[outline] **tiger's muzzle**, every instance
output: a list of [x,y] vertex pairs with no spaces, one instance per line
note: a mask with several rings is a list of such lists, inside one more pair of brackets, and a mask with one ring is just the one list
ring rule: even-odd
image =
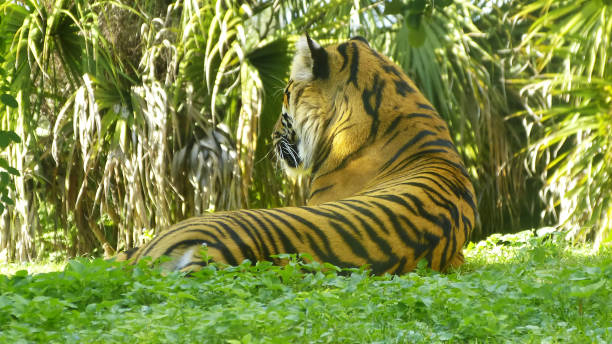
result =
[[297,137],[295,130],[293,129],[291,117],[286,113],[282,113],[280,118],[275,127],[275,130],[273,134],[273,142],[275,147],[275,151],[278,158],[286,163],[289,168],[296,168],[303,162],[299,155],[298,148],[299,139]]

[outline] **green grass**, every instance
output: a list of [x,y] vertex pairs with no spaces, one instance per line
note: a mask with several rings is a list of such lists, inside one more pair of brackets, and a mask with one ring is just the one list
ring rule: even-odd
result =
[[324,343],[534,342],[595,343],[612,341],[612,249],[607,247],[592,255],[587,247],[570,247],[554,237],[545,239],[523,233],[511,236],[495,236],[466,249],[467,263],[460,269],[448,274],[439,274],[423,268],[403,276],[372,277],[360,270],[345,271],[343,276],[315,264],[305,265],[293,260],[283,268],[260,263],[254,266],[249,264],[221,270],[211,266],[189,278],[173,273],[167,274],[144,266],[128,267],[100,260],[71,260],[63,271],[32,275],[20,270],[11,276],[0,275],[0,342],[30,343]]
[[13,275],[19,271],[26,271],[30,274],[36,274],[49,272],[53,272],[63,270],[66,265],[66,261],[62,262],[52,262],[30,263],[31,264],[23,263],[0,263],[0,275]]

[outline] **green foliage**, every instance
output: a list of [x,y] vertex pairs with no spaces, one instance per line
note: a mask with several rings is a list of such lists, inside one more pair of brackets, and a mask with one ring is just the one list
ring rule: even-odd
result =
[[[11,175],[15,176],[19,176],[20,174],[18,170],[10,166],[8,161],[4,157],[0,157],[0,215],[4,210],[7,205],[14,205],[14,201],[9,196],[9,189],[14,189],[11,183]],[[15,132],[0,130],[0,152],[7,148],[12,142],[19,143],[22,141]],[[6,98],[13,98],[9,95],[5,94]],[[11,106],[8,101],[5,106]]]
[[121,342],[144,343],[202,343],[312,343],[345,342],[431,343],[444,342],[607,342],[612,340],[612,328],[609,321],[612,310],[612,250],[604,249],[596,256],[578,247],[567,246],[554,234],[536,238],[530,232],[512,236],[496,236],[467,248],[467,266],[448,274],[440,274],[423,268],[403,276],[372,276],[360,269],[341,270],[324,264],[304,263],[291,255],[283,268],[264,262],[221,268],[213,264],[187,278],[177,273],[164,273],[143,263],[136,266],[126,266],[97,259],[92,261],[80,259],[69,262],[64,271],[31,275],[22,270],[11,276],[0,275],[0,321],[2,341],[117,343]]
[[[9,189],[14,189],[11,179],[11,175],[16,176],[20,175],[18,170],[12,167],[9,162],[4,156],[0,156],[0,215],[8,205],[14,205],[14,200],[9,195]],[[12,108],[17,108],[18,104],[9,87],[9,77],[4,67],[5,59],[1,56],[6,53],[5,48],[5,42],[0,42],[0,111],[5,112]],[[11,143],[21,143],[20,137],[12,130],[1,130],[4,126],[0,124],[0,153],[4,151]],[[4,19],[0,17],[0,25]]]
[[516,18],[522,20],[534,18],[521,45],[521,53],[528,58],[525,66],[534,72],[528,78],[514,80],[522,89],[524,106],[527,110],[521,113],[526,119],[526,128],[531,140],[529,147],[531,156],[528,162],[533,171],[542,175],[546,182],[541,194],[547,202],[547,213],[558,222],[559,227],[567,229],[569,238],[594,241],[597,248],[607,237],[612,241],[612,163],[612,69],[609,62],[612,55],[612,5],[606,1],[560,1],[540,0],[527,3],[519,8]]
[[[0,96],[0,101],[6,106],[13,107],[11,108],[15,108],[19,105],[18,104],[14,97],[9,94],[8,94],[5,93]],[[0,72],[2,72],[1,69]]]
[[[62,238],[55,247],[69,256],[103,251],[108,256],[118,249],[140,245],[149,236],[184,218],[210,211],[269,205],[267,200],[285,188],[266,153],[270,150],[267,138],[280,108],[276,90],[285,82],[289,61],[287,36],[273,34],[272,1],[259,2],[256,6],[221,0],[204,1],[180,0],[169,2],[73,1],[52,0],[18,2],[0,1],[0,39],[2,56],[7,56],[2,65],[12,77],[6,85],[18,94],[19,108],[6,109],[0,129],[16,131],[26,144],[5,160],[12,166],[23,166],[22,177],[17,182],[16,198],[22,206],[12,209],[5,222],[9,224],[1,234],[7,260],[47,255],[37,250],[50,246],[30,244],[45,241],[49,229]],[[48,218],[37,219],[40,208],[53,209]],[[248,195],[253,186],[257,189],[252,194],[267,196],[250,201]],[[2,89],[0,100],[14,106]],[[266,18],[257,17],[265,11]],[[258,183],[250,182],[254,175]]]
[[421,47],[427,38],[424,26],[422,22],[424,16],[431,16],[434,10],[439,11],[453,2],[452,0],[433,1],[431,0],[394,0],[385,2],[384,15],[396,15],[401,14],[404,18],[404,26],[407,30],[407,36],[408,40],[413,47]]

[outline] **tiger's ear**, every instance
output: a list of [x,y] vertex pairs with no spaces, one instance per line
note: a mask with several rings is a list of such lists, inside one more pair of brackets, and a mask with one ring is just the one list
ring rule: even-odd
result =
[[328,55],[324,48],[310,38],[307,33],[300,37],[296,44],[296,53],[293,60],[291,71],[291,79],[298,81],[311,81],[315,79],[325,79],[329,77],[330,70],[329,67]]

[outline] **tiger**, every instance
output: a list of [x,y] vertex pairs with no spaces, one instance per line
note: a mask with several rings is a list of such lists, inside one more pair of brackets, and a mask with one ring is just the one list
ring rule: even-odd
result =
[[373,274],[403,274],[414,270],[420,260],[425,259],[429,268],[440,271],[460,266],[464,261],[462,249],[474,227],[477,211],[474,189],[444,120],[399,66],[372,48],[364,37],[356,37],[325,48],[306,34],[297,39],[288,82],[284,90],[282,109],[272,135],[272,143],[281,167],[289,177],[304,176],[311,179],[307,205],[266,209],[247,209],[214,213],[187,219],[170,227],[144,246],[120,254],[117,259],[136,262],[146,257],[156,258],[168,256],[160,265],[167,270],[196,271],[212,261],[236,266],[244,261],[269,261],[283,265],[280,255],[304,253],[314,261],[329,263],[341,268],[368,267]]

